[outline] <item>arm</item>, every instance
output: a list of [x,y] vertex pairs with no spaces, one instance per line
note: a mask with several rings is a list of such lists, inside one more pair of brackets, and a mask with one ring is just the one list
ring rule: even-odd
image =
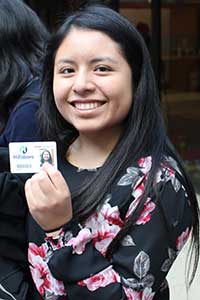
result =
[[13,299],[28,300],[26,299],[35,300],[40,300],[39,296],[34,287],[32,281],[28,267],[27,252],[27,244],[25,230],[25,219],[27,208],[23,191],[23,185],[21,181],[13,175],[9,173],[1,173],[0,176],[0,298],[7,300]]
[[[58,280],[58,283],[63,282],[65,287],[65,291],[70,299],[76,299],[80,296],[87,300],[112,299],[119,300],[126,299],[130,300],[141,299],[151,299],[164,290],[165,279],[168,271],[185,241],[187,240],[192,222],[191,219],[191,211],[185,190],[181,183],[176,180],[175,174],[171,174],[170,180],[161,183],[162,176],[157,180],[156,184],[162,191],[159,201],[161,206],[155,202],[155,195],[153,194],[147,199],[142,213],[138,220],[134,229],[131,229],[114,254],[112,260],[108,260],[105,256],[106,250],[109,244],[123,226],[125,221],[121,219],[119,209],[114,204],[115,199],[111,198],[109,202],[105,202],[100,211],[89,218],[83,226],[77,223],[73,218],[65,225],[57,237],[46,237],[46,262],[49,269],[48,276],[52,276]],[[144,181],[142,179],[139,184],[133,188],[133,196],[135,197],[130,199],[130,205],[126,214],[126,219],[128,219],[130,214],[139,201],[143,188]],[[34,268],[38,268],[35,264]]]
[[10,116],[6,125],[6,127],[0,139],[0,145],[3,146],[7,146],[9,142],[30,141],[37,141],[39,136],[38,125],[36,115],[37,109],[38,111],[39,101],[35,100],[27,100],[29,99],[25,100],[21,103],[12,111]]

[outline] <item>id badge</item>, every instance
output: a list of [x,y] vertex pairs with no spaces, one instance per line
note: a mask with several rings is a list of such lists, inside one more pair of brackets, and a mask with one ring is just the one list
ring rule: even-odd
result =
[[10,169],[11,173],[38,173],[41,169],[44,163],[47,162],[53,165],[57,170],[57,151],[56,142],[52,141],[45,142],[13,142],[9,143],[9,151],[10,165]]

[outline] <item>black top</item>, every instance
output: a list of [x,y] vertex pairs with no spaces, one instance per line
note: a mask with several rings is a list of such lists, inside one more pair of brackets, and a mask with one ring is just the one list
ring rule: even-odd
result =
[[[147,199],[142,212],[134,227],[128,233],[110,260],[105,257],[108,246],[112,240],[124,225],[137,206],[144,191],[144,185],[151,167],[151,157],[141,158],[138,162],[130,162],[130,167],[125,170],[123,175],[116,180],[116,184],[112,187],[104,202],[93,215],[88,218],[84,224],[80,224],[74,219],[64,226],[56,239],[46,238],[44,232],[29,215],[28,222],[25,222],[26,210],[26,203],[23,193],[23,188],[26,176],[16,176],[9,173],[0,173],[0,256],[3,260],[0,264],[0,296],[4,299],[15,299],[8,296],[8,292],[17,299],[23,300],[32,299],[103,300],[147,300],[169,300],[169,290],[166,280],[166,276],[177,255],[188,238],[192,222],[192,214],[185,188],[183,179],[174,161],[170,158],[166,158],[156,176],[154,184],[160,192],[159,202],[157,203],[153,187]],[[73,192],[86,178],[99,170],[80,170],[63,160],[59,160],[59,168]],[[30,270],[39,294],[34,289],[30,280],[26,263],[26,238],[24,234],[24,224],[29,242],[28,249],[28,257]],[[18,280],[13,283],[12,279],[15,263],[18,267],[16,272]],[[5,258],[9,268],[6,273],[1,266],[5,262]],[[124,203],[130,193],[129,201]],[[1,291],[2,286],[7,292],[7,297],[5,291]],[[21,292],[20,297],[16,296]]]

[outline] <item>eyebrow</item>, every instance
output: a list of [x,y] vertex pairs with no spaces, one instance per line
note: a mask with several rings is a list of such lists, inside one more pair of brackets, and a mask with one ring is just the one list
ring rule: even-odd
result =
[[[110,61],[112,63],[117,64],[118,62],[118,61],[108,56],[103,56],[101,57],[97,57],[91,60],[90,59],[90,63],[96,63],[104,61]],[[65,59],[61,59],[56,62],[56,65],[68,63],[71,64],[75,64],[76,62],[75,60],[64,58]]]
[[91,63],[95,63],[103,61],[109,61],[116,64],[118,63],[118,61],[108,56],[103,56],[101,57],[97,57],[91,60]]
[[55,63],[56,65],[68,63],[70,64],[74,64],[75,62],[75,61],[68,59],[61,59],[56,62]]

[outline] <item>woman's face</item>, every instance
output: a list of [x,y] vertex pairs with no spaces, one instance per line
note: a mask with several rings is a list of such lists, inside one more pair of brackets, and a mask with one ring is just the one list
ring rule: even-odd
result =
[[94,133],[111,129],[121,130],[123,121],[126,117],[130,109],[132,102],[132,78],[131,69],[121,52],[118,44],[105,34],[99,31],[73,28],[66,37],[58,49],[55,59],[53,87],[54,96],[56,105],[61,115],[81,133],[85,134],[90,133]]
[[48,151],[44,151],[43,153],[43,157],[44,161],[48,161],[50,159],[50,155]]

